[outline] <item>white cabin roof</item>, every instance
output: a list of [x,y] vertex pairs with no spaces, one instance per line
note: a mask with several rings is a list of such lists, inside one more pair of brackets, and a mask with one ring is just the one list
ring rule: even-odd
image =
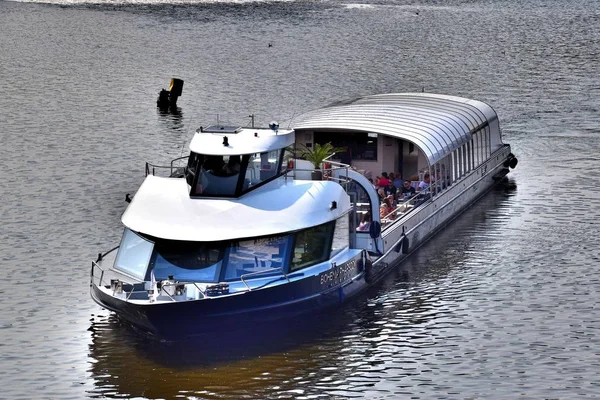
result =
[[406,140],[418,146],[432,165],[471,139],[473,133],[489,125],[492,152],[502,145],[497,115],[490,106],[482,102],[459,97],[425,93],[393,93],[368,96],[345,102],[339,103],[304,114],[294,120],[294,130],[349,130],[370,132]]
[[[210,127],[196,132],[190,143],[190,150],[196,153],[210,155],[242,155],[266,152],[273,150],[281,149],[293,144],[295,140],[295,133],[291,130],[281,130],[275,131],[270,129],[236,128],[222,126],[220,127]],[[228,146],[224,146],[224,137],[227,137]]]
[[[257,237],[295,231],[335,220],[350,209],[349,197],[339,184],[328,181],[302,181],[280,178],[237,199],[190,199],[188,186],[185,179],[166,178],[149,175],[142,184],[122,217],[123,224],[132,230],[164,239],[198,241],[214,241],[250,237]],[[331,209],[332,200],[337,202],[337,208]]]

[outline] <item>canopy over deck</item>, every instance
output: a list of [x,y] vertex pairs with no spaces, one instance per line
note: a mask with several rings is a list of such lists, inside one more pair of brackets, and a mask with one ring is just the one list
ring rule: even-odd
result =
[[425,93],[393,93],[368,96],[345,102],[337,103],[302,115],[296,119],[292,125],[296,131],[305,130],[328,130],[332,131],[343,130],[362,131],[385,135],[412,142],[421,149],[430,164],[436,163],[471,139],[472,134],[489,125],[491,153],[502,145],[497,115],[490,106],[482,102],[459,97]]

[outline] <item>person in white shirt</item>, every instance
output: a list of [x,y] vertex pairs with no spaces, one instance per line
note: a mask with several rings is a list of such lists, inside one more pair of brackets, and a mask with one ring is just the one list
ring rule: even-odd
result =
[[425,192],[430,186],[430,177],[428,173],[426,173],[423,178],[423,179],[419,184],[417,188],[417,191],[421,192]]

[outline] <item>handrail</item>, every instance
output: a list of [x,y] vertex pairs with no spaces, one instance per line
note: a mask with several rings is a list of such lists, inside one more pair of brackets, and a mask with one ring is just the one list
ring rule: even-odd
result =
[[385,215],[381,218],[382,223],[382,227],[384,224],[383,220],[387,218],[389,222],[385,223],[386,226],[389,226],[393,220],[396,220],[396,218],[389,218],[392,214],[396,214],[397,216],[397,213],[402,206],[406,211],[401,212],[404,213],[402,214],[406,213],[409,207],[408,206],[422,193],[418,192],[415,195],[406,200],[401,203],[398,203],[394,209],[389,213]]
[[155,175],[157,169],[169,169],[171,177],[179,168],[183,168],[185,166],[175,166],[174,164],[179,161],[190,158],[188,156],[182,156],[171,160],[170,165],[158,165],[147,162],[145,164],[145,176],[151,175]]
[[[105,271],[97,262],[92,260],[92,266],[90,272],[90,286],[94,285],[95,269],[99,269],[101,272],[98,282],[97,286],[102,286],[104,282],[103,281]],[[163,287],[167,286],[176,285],[182,285],[193,284],[199,292],[205,298],[207,297],[206,292],[200,288],[196,282],[178,281],[173,283],[169,282],[163,285]],[[127,295],[125,300],[128,301],[133,293],[139,293],[146,292],[146,290],[134,290],[135,285],[132,285],[132,290],[128,292],[126,290]],[[171,300],[176,301],[169,293],[165,291],[165,293]],[[110,251],[106,253],[107,255]]]
[[240,278],[249,291],[251,291],[252,290],[245,280],[245,276],[246,277],[253,275],[258,275],[263,274],[268,272],[279,271],[280,271],[283,276],[285,277],[289,284],[289,282],[291,282],[288,276],[285,272],[282,267],[276,267],[274,268],[268,268],[261,271],[258,271],[245,274],[241,275]]
[[100,269],[101,273],[99,281],[99,286],[102,286],[103,277],[104,273],[104,269],[99,265],[98,265],[96,261],[92,260],[92,265],[90,273],[90,285],[91,287],[94,283],[93,278],[94,280],[94,272],[95,268],[96,268]]

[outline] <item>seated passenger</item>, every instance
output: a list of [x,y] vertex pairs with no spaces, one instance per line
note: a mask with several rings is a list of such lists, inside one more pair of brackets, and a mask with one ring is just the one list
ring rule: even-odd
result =
[[380,176],[376,184],[381,188],[384,188],[388,186],[389,182],[388,174],[385,172],[383,172],[381,178]]
[[392,180],[388,181],[388,185],[384,188],[384,191],[386,196],[390,196],[390,195],[395,199],[396,197],[397,189],[394,185]]
[[399,172],[395,174],[394,175],[393,183],[396,188],[401,188],[403,181]]
[[386,196],[385,189],[383,188],[378,188],[377,191],[380,203],[384,200]]
[[426,173],[423,178],[423,181],[420,182],[417,188],[417,191],[422,192],[426,192],[430,185],[430,177],[428,173]]
[[380,217],[383,221],[384,218],[391,219],[395,219],[396,216],[394,212],[393,214],[394,208],[392,203],[393,199],[392,196],[386,196],[380,207]]
[[411,181],[407,180],[405,180],[400,190],[401,192],[402,197],[405,201],[411,198],[415,195],[416,191],[414,187],[411,185]]
[[366,213],[362,215],[361,220],[357,228],[355,229],[358,231],[369,231],[371,222],[371,215],[370,211],[367,211]]

